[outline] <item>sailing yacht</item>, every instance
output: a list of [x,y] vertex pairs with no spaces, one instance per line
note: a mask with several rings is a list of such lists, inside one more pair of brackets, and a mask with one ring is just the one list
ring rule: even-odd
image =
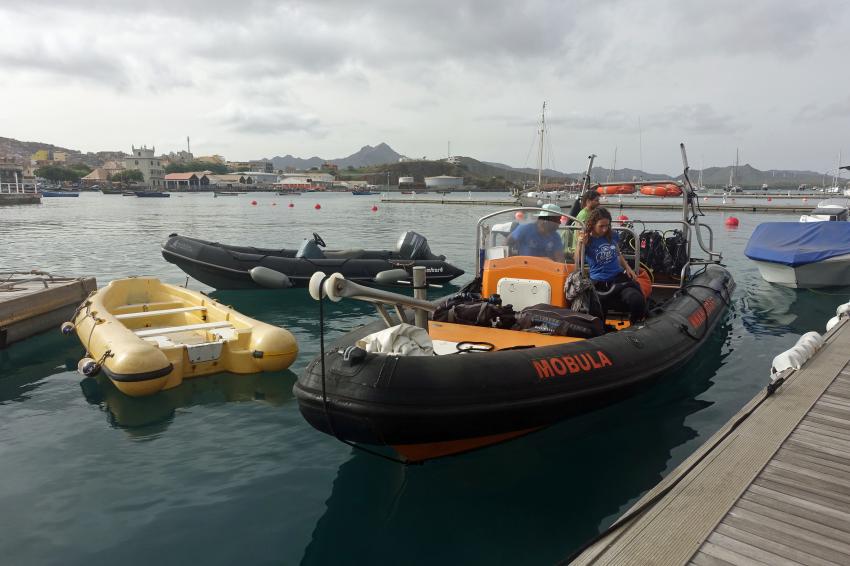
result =
[[730,171],[730,175],[729,182],[725,190],[730,193],[737,193],[742,191],[741,187],[735,184],[735,178],[739,164],[739,151],[736,147],[736,157],[735,164]]
[[546,106],[546,102],[544,101],[541,114],[540,127],[538,133],[538,174],[537,185],[524,195],[527,197],[544,199],[550,199],[551,203],[563,198],[569,198],[568,190],[563,190],[547,191],[543,181],[544,152],[546,131],[545,112]]
[[842,168],[841,163],[842,158],[841,151],[839,151],[838,156],[838,162],[832,182],[832,186],[824,188],[824,192],[832,194],[838,194],[842,193],[842,189],[840,186],[840,173]]

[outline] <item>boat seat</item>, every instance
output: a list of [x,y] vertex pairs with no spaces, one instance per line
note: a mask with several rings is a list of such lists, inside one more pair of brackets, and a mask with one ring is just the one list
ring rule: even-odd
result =
[[357,259],[364,255],[365,251],[364,249],[348,249],[346,250],[325,250],[324,253],[325,258],[330,259]]
[[192,307],[186,307],[139,312],[115,315],[115,318],[119,320],[124,320],[142,318],[154,316],[163,316],[180,313],[199,311],[207,311],[206,307],[200,306],[194,306]]
[[230,322],[221,321],[217,322],[213,322],[193,324],[170,327],[156,328],[147,328],[134,331],[137,336],[141,338],[150,337],[160,335],[199,330],[205,330],[229,327],[233,327]]

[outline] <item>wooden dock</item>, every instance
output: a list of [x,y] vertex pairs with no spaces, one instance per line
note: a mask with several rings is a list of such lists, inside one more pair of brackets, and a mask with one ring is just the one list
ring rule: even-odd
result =
[[58,329],[62,322],[68,320],[75,309],[97,287],[95,279],[90,277],[79,278],[57,277],[41,272],[35,271],[28,273],[0,273],[0,350],[15,342],[49,329]]
[[421,204],[465,205],[505,206],[507,207],[514,206],[518,206],[517,201],[513,199],[464,199],[450,198],[440,199],[408,198],[382,197],[379,202],[386,203]]
[[850,564],[850,362],[850,321],[846,320],[826,335],[826,345],[800,370],[794,372],[772,397],[762,392],[699,449],[632,507],[632,511],[657,500],[589,547],[571,563],[579,565],[651,564],[655,565],[800,564]]
[[0,192],[0,206],[7,205],[32,204],[41,204],[41,195],[37,193],[18,193]]

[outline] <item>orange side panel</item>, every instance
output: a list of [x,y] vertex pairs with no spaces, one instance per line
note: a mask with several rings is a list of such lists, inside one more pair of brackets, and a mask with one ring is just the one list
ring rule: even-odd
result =
[[552,290],[552,305],[562,307],[566,306],[565,297],[563,292],[567,277],[574,270],[574,265],[556,262],[546,258],[527,256],[515,256],[511,257],[489,260],[485,262],[482,281],[482,293],[485,298],[497,293],[498,281],[506,277],[548,281]]
[[517,431],[486,436],[459,440],[419,444],[393,445],[394,449],[408,462],[420,462],[441,457],[470,451],[479,448],[495,444],[521,436],[537,430],[542,427],[536,427]]

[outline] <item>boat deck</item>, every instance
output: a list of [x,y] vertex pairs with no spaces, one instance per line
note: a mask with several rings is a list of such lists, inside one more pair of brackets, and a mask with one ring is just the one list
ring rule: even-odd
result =
[[0,350],[12,343],[48,329],[54,328],[58,331],[60,324],[68,319],[78,305],[97,287],[95,279],[90,277],[78,278],[55,277],[39,272],[27,273],[0,273]]
[[[656,497],[658,501],[585,550],[572,564],[612,565],[617,564],[697,564],[850,564],[850,362],[850,322],[845,321],[825,336],[827,343],[771,397],[761,392],[717,433],[634,506],[635,510]],[[736,427],[736,421],[752,413]]]

